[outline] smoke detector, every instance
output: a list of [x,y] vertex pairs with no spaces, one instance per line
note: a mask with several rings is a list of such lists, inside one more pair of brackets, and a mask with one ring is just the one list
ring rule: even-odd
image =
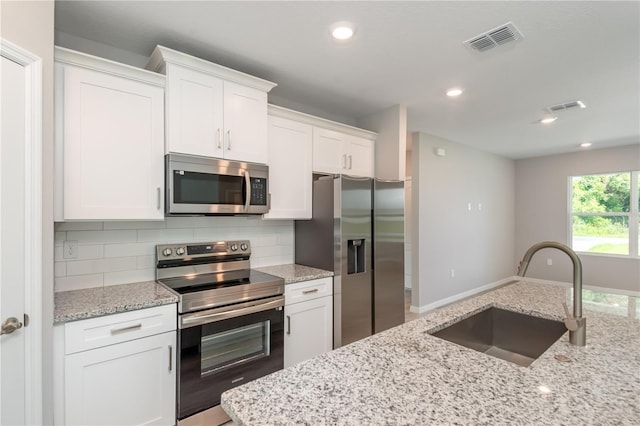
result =
[[484,52],[498,46],[524,38],[522,34],[511,21],[505,24],[471,38],[463,43],[472,49],[480,52]]
[[572,101],[564,103],[548,106],[545,108],[548,112],[553,113],[566,111],[576,109],[582,109],[587,107],[581,100],[575,100],[577,101]]

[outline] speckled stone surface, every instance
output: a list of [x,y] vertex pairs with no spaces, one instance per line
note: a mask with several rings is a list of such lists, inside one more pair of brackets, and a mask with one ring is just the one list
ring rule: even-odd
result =
[[285,281],[285,285],[299,282],[328,277],[332,277],[335,273],[325,270],[306,266],[295,264],[286,264],[284,265],[279,265],[259,268],[255,268],[256,270],[283,278]]
[[[587,318],[587,347],[570,346],[567,332],[529,367],[522,367],[440,339],[429,334],[487,307],[495,306],[551,319],[563,319],[561,301],[570,299],[568,289],[549,285],[518,282],[441,309],[415,320],[225,392],[222,397],[222,406],[238,425],[584,425],[637,425],[640,419],[640,322],[636,319],[595,311],[584,305],[584,314]],[[557,353],[569,357],[571,362],[559,362],[553,358]]]
[[54,294],[54,323],[60,323],[96,317],[178,302],[178,297],[161,285],[153,281],[77,290],[58,292]]

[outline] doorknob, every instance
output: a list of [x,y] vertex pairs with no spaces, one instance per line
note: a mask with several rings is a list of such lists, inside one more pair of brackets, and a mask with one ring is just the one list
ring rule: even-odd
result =
[[22,328],[23,324],[22,323],[18,321],[18,319],[14,317],[10,317],[3,321],[0,327],[0,335],[8,334],[12,333],[16,330]]

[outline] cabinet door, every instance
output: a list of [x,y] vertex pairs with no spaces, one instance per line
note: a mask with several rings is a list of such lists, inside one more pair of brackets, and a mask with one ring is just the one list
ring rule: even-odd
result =
[[197,155],[219,157],[223,157],[223,89],[224,85],[223,80],[203,73],[167,63],[166,82],[166,106],[167,152],[173,152]]
[[333,323],[332,295],[285,306],[285,342],[284,367],[286,368],[295,364],[326,352],[332,350]]
[[355,176],[373,177],[373,141],[366,139],[350,136],[345,150],[347,157],[347,169],[344,173]]
[[175,423],[175,391],[176,387],[175,364],[175,348],[176,332],[166,333],[65,356],[65,423],[69,425],[171,425]]
[[314,127],[313,132],[313,171],[320,173],[341,174],[346,164],[346,155],[343,154],[343,146],[346,142],[346,135],[335,131]]
[[310,219],[312,215],[312,126],[279,117],[269,117],[269,138],[268,147],[269,185],[271,196],[271,209],[263,218],[272,219]]
[[226,159],[258,163],[267,163],[267,94],[262,91],[230,82],[224,82],[224,152],[222,156]]
[[64,219],[70,220],[79,219],[163,219],[162,194],[164,186],[163,155],[164,131],[163,88],[96,71],[72,67],[64,67],[63,92],[63,175]]

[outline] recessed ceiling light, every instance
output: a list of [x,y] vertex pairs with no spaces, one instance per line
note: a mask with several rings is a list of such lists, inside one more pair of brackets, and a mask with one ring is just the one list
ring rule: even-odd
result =
[[460,96],[463,92],[463,90],[459,88],[451,88],[453,89],[449,89],[446,93],[447,96],[451,97],[455,97]]
[[355,27],[352,23],[344,21],[340,21],[342,22],[337,22],[332,25],[330,30],[333,38],[338,41],[346,41],[351,39],[355,33]]
[[580,144],[580,147],[585,148],[592,146],[592,143],[590,142],[585,142]]
[[554,116],[550,116],[552,117],[546,117],[540,120],[540,123],[544,124],[548,124],[552,123],[557,120],[558,117]]

